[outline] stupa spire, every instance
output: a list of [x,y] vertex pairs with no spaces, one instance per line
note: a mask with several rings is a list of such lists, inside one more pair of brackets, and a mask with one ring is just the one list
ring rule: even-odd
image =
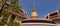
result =
[[38,18],[38,15],[37,15],[35,3],[33,3],[32,13],[31,14],[31,18]]

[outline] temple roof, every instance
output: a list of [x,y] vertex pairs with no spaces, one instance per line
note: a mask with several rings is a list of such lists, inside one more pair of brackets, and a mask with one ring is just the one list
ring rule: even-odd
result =
[[26,21],[22,21],[22,23],[51,23],[56,24],[54,22],[45,20],[24,20]]
[[36,8],[37,7],[33,6],[32,11],[30,18],[26,19],[23,20],[22,23],[54,23],[54,22],[46,20],[47,19],[39,18],[37,13]]

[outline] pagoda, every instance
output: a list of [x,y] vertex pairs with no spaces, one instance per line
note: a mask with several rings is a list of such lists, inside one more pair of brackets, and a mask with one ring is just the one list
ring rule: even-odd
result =
[[36,9],[36,7],[34,5],[32,9],[31,15],[28,19],[24,19],[22,22],[21,26],[55,26],[55,23],[54,22],[43,19],[42,19],[39,17],[38,16]]

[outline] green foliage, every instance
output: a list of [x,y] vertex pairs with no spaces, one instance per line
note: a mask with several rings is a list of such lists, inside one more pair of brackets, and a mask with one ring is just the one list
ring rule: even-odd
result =
[[[7,23],[8,19],[10,15],[10,13],[8,12],[8,10],[18,13],[20,12],[21,7],[20,4],[18,3],[19,2],[19,0],[3,0],[3,2],[0,0],[0,3],[4,3],[3,11],[0,14],[1,17],[3,15],[3,19],[1,20],[1,22],[0,22],[0,26],[3,26],[4,25],[7,24],[8,26],[19,26],[20,24],[16,22],[14,23],[14,21],[11,20],[9,20],[9,23]],[[4,2],[8,2],[9,3],[7,6]],[[9,4],[11,4],[9,5]],[[1,9],[0,10],[1,10]]]

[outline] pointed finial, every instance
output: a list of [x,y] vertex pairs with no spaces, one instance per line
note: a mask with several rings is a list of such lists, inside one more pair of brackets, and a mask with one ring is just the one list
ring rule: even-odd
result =
[[35,6],[35,3],[33,1],[33,6]]
[[36,7],[34,2],[33,5],[33,6],[32,10],[35,11],[36,11]]
[[31,18],[38,18],[38,13],[37,15],[35,3],[33,3],[32,13],[31,14]]

